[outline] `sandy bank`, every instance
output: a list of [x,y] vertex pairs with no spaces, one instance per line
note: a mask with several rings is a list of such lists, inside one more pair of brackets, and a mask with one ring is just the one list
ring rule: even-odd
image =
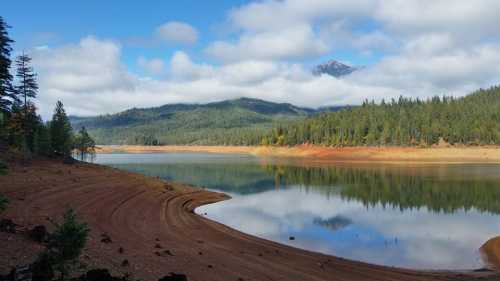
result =
[[[394,280],[415,281],[438,280],[500,280],[500,275],[489,272],[430,272],[407,270],[373,265],[297,249],[247,235],[193,213],[193,209],[201,205],[226,199],[226,195],[206,191],[188,186],[163,182],[158,179],[91,164],[64,165],[50,161],[37,161],[27,168],[17,165],[12,166],[7,176],[0,176],[0,192],[10,199],[9,209],[4,215],[21,225],[21,229],[28,229],[37,224],[49,225],[47,218],[58,219],[63,211],[70,206],[75,209],[81,218],[88,222],[92,230],[90,239],[81,260],[90,267],[107,267],[118,273],[132,273],[133,279],[149,280],[153,281],[172,271],[186,274],[191,281],[232,280],[295,280],[299,281],[332,280],[354,281],[363,280]],[[23,237],[0,233],[0,271],[5,272],[10,266],[31,261],[36,255],[37,246]],[[113,243],[101,243],[102,233],[108,234]],[[130,262],[129,266],[120,265],[125,258]],[[123,247],[123,254],[118,249]]]
[[480,251],[483,258],[486,262],[487,263],[489,268],[497,270],[500,270],[500,235],[489,240],[484,244],[481,246]]
[[312,146],[280,147],[258,146],[251,147],[245,146],[130,146],[99,146],[97,152],[100,153],[115,153],[119,152],[136,153],[179,152],[235,153],[250,154],[267,157],[283,157],[306,158],[314,159],[320,161],[370,162],[421,162],[444,163],[500,163],[500,147],[457,147],[435,148],[390,147],[353,147],[339,148]]

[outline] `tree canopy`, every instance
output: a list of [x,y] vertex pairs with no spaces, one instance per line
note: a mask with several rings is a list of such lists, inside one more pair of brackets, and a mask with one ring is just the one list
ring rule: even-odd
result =
[[475,145],[500,144],[500,87],[493,87],[486,90],[482,89],[462,98],[444,97],[434,97],[425,101],[401,97],[397,100],[383,101],[378,104],[372,101],[365,101],[362,106],[349,108],[335,112],[322,114],[285,126],[277,126],[272,133],[265,137],[263,142],[267,144],[284,145],[310,144],[340,146],[425,146],[437,144],[442,141],[452,144]]

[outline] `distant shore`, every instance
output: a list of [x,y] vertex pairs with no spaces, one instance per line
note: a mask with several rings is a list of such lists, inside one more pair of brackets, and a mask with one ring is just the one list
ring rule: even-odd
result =
[[106,145],[97,147],[97,153],[154,153],[177,152],[193,152],[243,154],[248,154],[265,157],[299,158],[303,158],[320,161],[343,162],[410,162],[433,163],[500,163],[500,146],[441,147],[424,148],[408,147],[347,147],[341,148],[305,145],[290,147],[260,146],[147,146],[125,145]]

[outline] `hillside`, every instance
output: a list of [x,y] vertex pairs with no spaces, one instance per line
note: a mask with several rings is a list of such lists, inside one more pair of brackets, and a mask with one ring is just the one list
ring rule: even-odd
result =
[[306,143],[322,145],[343,146],[424,146],[439,144],[486,145],[491,144],[500,144],[500,87],[493,87],[486,90],[479,90],[467,96],[459,98],[445,97],[435,97],[426,101],[410,99],[401,97],[397,100],[377,104],[366,101],[362,106],[343,109],[337,112],[321,114],[286,126],[274,129],[272,133],[264,139],[266,144],[293,145]]
[[[288,124],[293,121],[297,121],[317,112],[313,109],[297,107],[287,103],[274,103],[261,100],[246,98],[237,99],[205,104],[170,104],[158,107],[139,109],[135,108],[116,114],[93,117],[70,117],[72,125],[75,130],[85,126],[96,140],[98,144],[141,144],[146,145],[169,144],[229,144],[242,145],[259,143],[264,135],[268,134],[273,127]],[[338,110],[340,107],[329,107],[321,110],[328,111]]]

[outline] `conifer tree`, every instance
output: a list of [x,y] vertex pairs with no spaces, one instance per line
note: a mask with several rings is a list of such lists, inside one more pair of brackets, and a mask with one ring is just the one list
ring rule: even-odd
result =
[[75,137],[74,142],[74,147],[76,150],[81,161],[84,161],[89,156],[92,158],[95,154],[95,142],[90,136],[87,131],[85,127],[82,127],[78,133]]
[[72,128],[61,101],[58,101],[50,124],[50,128],[51,144],[53,150],[55,154],[60,155],[67,157],[71,155],[72,141]]
[[29,150],[33,150],[33,142],[34,124],[30,124],[29,115],[28,113],[30,104],[29,98],[35,98],[38,90],[38,85],[34,71],[30,64],[32,59],[27,55],[23,53],[23,54],[17,57],[16,62],[17,71],[16,72],[16,76],[18,80],[18,85],[15,86],[15,95],[17,96],[17,100],[21,100],[23,104],[24,117],[23,122],[23,145],[22,145],[24,157],[25,159],[29,158]]
[[18,99],[23,101],[24,108],[28,104],[29,98],[36,98],[38,89],[38,85],[36,75],[31,64],[31,57],[23,53],[23,54],[17,57],[16,61],[16,65],[17,69],[16,76],[18,78],[19,84],[15,86],[15,94],[17,95]]
[[10,72],[11,61],[10,56],[12,49],[11,45],[14,41],[9,37],[7,29],[10,28],[0,15],[0,114],[4,114],[10,112],[10,106],[15,98],[12,85],[12,80],[13,78]]

